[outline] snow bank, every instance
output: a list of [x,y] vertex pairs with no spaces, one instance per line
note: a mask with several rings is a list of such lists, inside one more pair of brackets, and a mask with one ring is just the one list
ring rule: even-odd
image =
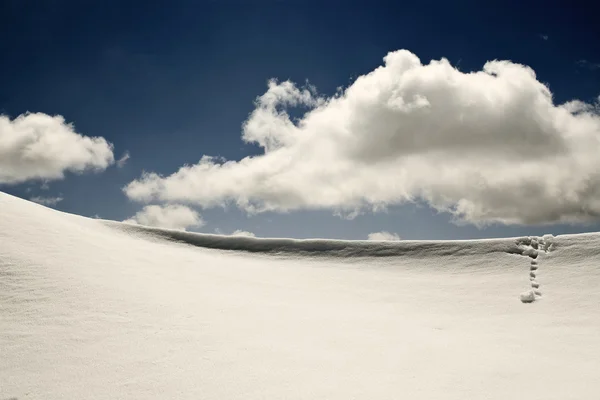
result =
[[517,239],[495,239],[444,241],[387,241],[311,239],[265,238],[230,236],[196,233],[126,224],[110,221],[105,221],[107,226],[136,236],[183,243],[194,246],[212,249],[295,256],[350,258],[363,257],[406,257],[419,258],[437,256],[489,255],[495,253],[503,253],[525,255],[529,255],[531,248],[525,246]]

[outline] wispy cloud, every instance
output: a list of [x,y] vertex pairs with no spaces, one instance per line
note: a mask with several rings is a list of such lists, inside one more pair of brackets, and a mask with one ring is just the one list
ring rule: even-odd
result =
[[600,70],[600,63],[594,63],[584,59],[580,59],[582,60],[578,60],[576,63],[579,67],[587,69],[592,71],[599,70]]
[[63,200],[63,197],[46,197],[34,196],[29,199],[29,200],[34,202],[40,204],[48,206],[54,206]]
[[538,35],[542,40],[547,41],[549,38],[549,36],[545,34],[540,34]]
[[123,155],[116,163],[118,168],[120,168],[124,167],[127,162],[130,158],[130,154],[127,150]]

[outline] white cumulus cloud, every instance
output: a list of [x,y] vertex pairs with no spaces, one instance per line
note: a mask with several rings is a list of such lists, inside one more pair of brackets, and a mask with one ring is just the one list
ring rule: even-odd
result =
[[52,116],[41,113],[28,113],[23,114],[12,120],[6,116],[0,115],[0,183],[14,184],[36,179],[49,180],[63,179],[65,171],[81,173],[87,170],[103,171],[114,162],[113,147],[104,138],[83,136],[75,131],[73,125],[65,122],[62,116]]
[[[188,202],[207,208],[232,203],[249,212],[280,211],[303,209],[330,209],[337,214],[354,216],[366,210],[384,210],[387,206],[411,202],[425,202],[439,211],[451,213],[456,221],[482,224],[494,222],[509,224],[591,221],[600,218],[600,117],[595,106],[577,100],[564,104],[554,104],[550,89],[539,81],[531,68],[508,61],[488,61],[479,72],[460,72],[445,59],[423,63],[410,51],[400,50],[387,54],[383,65],[357,79],[352,85],[329,98],[319,97],[312,88],[300,88],[290,82],[270,82],[267,92],[257,99],[255,109],[243,125],[242,140],[262,146],[263,154],[236,161],[224,162],[204,155],[197,164],[183,166],[169,177],[147,172],[123,189],[130,198],[139,201]],[[298,120],[292,120],[286,109],[300,105],[309,108]]]
[[251,237],[255,237],[257,236],[253,233],[248,231],[239,230],[235,230],[231,235],[232,236],[242,236]]
[[241,236],[252,237],[256,237],[256,236],[253,232],[241,230],[236,230],[230,234],[227,234],[223,232],[218,228],[216,230],[215,228],[215,233],[219,235],[230,236]]
[[146,206],[132,217],[122,222],[148,226],[166,228],[172,229],[185,230],[190,227],[198,227],[205,224],[198,212],[186,206],[171,204],[166,205],[150,205]]
[[398,241],[401,239],[398,234],[385,231],[382,231],[378,232],[368,233],[368,240],[373,241]]

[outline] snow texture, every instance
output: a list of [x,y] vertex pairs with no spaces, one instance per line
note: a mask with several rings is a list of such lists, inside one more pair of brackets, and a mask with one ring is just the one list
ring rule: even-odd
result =
[[[271,239],[198,234],[78,217],[0,193],[0,399],[147,399],[166,398],[189,399],[491,399],[595,400],[600,392],[600,306],[600,234],[571,235],[468,241],[411,241],[389,242]],[[543,301],[539,301],[537,277],[543,282]],[[519,293],[524,291],[533,304],[519,302]]]

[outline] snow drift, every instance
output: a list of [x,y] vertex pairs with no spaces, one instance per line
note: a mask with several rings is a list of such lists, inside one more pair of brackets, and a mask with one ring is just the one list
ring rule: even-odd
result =
[[0,398],[71,398],[104,399],[124,398],[233,399],[295,398],[446,399],[596,399],[600,389],[597,373],[600,367],[600,234],[465,241],[411,241],[389,242],[271,239],[194,234],[90,219],[62,213],[0,192]]
[[[170,230],[144,226],[105,221],[107,225],[119,230],[138,236],[183,243],[195,246],[214,249],[296,256],[329,257],[401,257],[405,256],[416,257],[429,257],[433,254],[438,256],[463,255],[490,255],[497,252],[530,256],[536,258],[538,254],[537,248],[531,247],[532,238],[502,239],[447,241],[413,241],[391,242],[387,241],[312,239],[263,238],[200,234],[177,230]],[[544,238],[533,238],[533,242],[544,242]]]

